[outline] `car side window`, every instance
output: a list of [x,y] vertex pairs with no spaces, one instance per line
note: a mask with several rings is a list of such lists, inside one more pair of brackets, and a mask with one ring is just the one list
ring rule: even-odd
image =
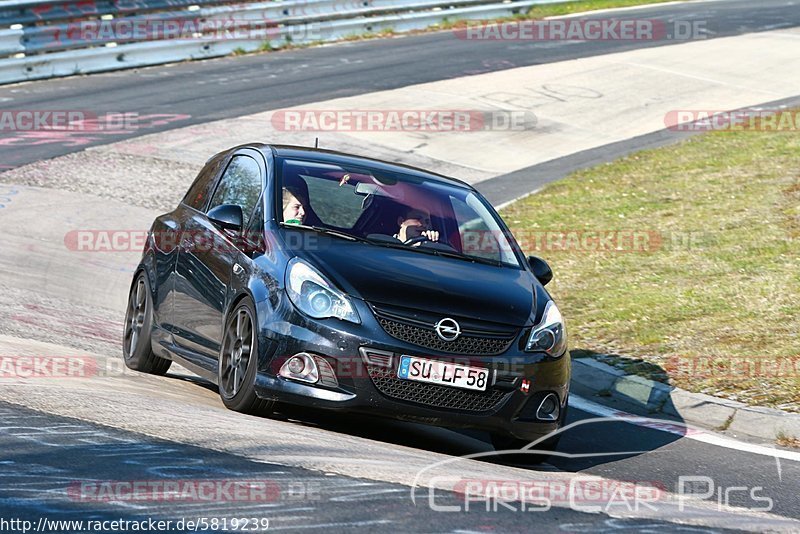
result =
[[213,197],[208,207],[208,211],[220,205],[227,204],[238,205],[242,207],[244,228],[248,228],[251,216],[258,202],[262,188],[261,170],[256,160],[248,156],[234,156],[220,180]]
[[474,256],[502,262],[511,265],[518,266],[519,264],[511,244],[497,221],[475,195],[470,193],[463,200],[450,195],[450,199],[458,226],[463,253]]
[[458,226],[463,252],[475,256],[499,261],[503,260],[500,250],[500,245],[495,235],[487,225],[483,217],[477,214],[473,208],[461,200],[451,196],[450,198]]
[[217,174],[222,158],[215,157],[204,166],[185,196],[182,202],[187,205],[199,211],[202,211],[207,201],[210,194],[214,179]]

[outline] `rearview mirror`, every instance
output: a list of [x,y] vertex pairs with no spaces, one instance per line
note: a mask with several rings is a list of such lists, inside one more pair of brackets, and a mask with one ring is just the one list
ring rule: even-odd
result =
[[528,262],[532,269],[535,276],[543,286],[550,282],[552,280],[553,276],[552,270],[546,261],[535,256],[528,256]]
[[236,232],[241,232],[243,228],[243,211],[241,207],[237,205],[227,204],[223,204],[214,208],[207,213],[208,219],[219,228]]

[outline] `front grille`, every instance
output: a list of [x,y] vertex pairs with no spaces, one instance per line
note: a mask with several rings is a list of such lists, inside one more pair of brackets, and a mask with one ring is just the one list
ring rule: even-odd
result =
[[403,316],[395,311],[391,311],[373,306],[373,310],[380,325],[390,336],[405,342],[429,349],[450,354],[467,355],[496,355],[505,352],[514,340],[516,334],[516,330],[494,328],[490,330],[486,327],[479,329],[462,319],[458,320],[462,327],[462,333],[455,341],[445,341],[438,337],[434,329],[435,319],[431,318],[426,320],[418,317]]
[[495,409],[509,392],[490,388],[487,392],[481,392],[401,379],[396,376],[396,371],[390,368],[367,365],[369,375],[377,389],[385,395],[392,398],[416,403],[434,407],[474,412],[485,412]]

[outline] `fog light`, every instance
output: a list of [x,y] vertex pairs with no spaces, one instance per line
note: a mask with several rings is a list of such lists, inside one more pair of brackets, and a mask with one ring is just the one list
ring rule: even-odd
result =
[[555,421],[559,418],[560,409],[557,395],[550,393],[543,399],[538,408],[536,414],[537,419],[548,421]]
[[305,364],[302,358],[295,356],[290,359],[287,366],[289,371],[293,374],[301,374],[305,367]]
[[310,383],[316,383],[319,379],[319,374],[317,366],[312,357],[306,353],[298,353],[287,360],[282,366],[278,374],[282,377]]

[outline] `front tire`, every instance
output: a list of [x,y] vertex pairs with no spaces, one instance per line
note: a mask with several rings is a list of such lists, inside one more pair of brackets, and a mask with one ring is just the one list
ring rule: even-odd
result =
[[249,298],[245,298],[235,307],[226,320],[222,346],[219,359],[218,374],[219,394],[225,406],[234,411],[251,414],[264,415],[271,413],[274,402],[258,398],[254,386],[258,363],[258,341],[256,315],[254,306]]
[[150,288],[148,279],[144,272],[139,272],[131,288],[125,320],[125,329],[123,339],[123,355],[126,366],[131,369],[149,374],[164,375],[171,365],[173,361],[156,356],[152,351],[151,338],[153,315],[153,309]]

